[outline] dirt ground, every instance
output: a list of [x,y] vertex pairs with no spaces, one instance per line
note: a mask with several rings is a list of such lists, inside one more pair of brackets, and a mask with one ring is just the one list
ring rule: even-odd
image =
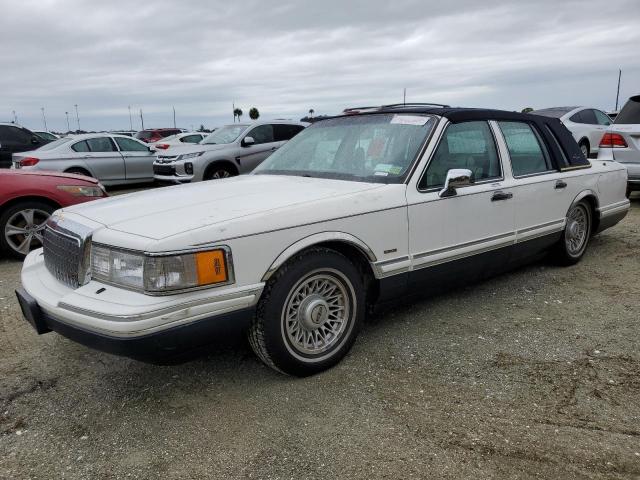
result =
[[206,356],[182,365],[157,367],[92,351],[55,334],[38,336],[21,317],[13,291],[19,280],[20,263],[0,258],[0,479],[108,478],[179,479],[218,478],[450,478],[454,479],[521,478],[640,478],[640,199],[636,194],[631,211],[623,223],[594,238],[582,263],[565,269],[543,262],[464,289],[399,307],[370,319],[349,356],[333,370],[308,379],[287,378],[264,367],[242,341],[215,346]]

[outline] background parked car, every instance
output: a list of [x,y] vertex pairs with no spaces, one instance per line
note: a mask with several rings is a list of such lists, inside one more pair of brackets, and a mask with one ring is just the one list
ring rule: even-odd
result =
[[166,137],[177,134],[182,132],[182,130],[177,128],[161,128],[159,129],[146,129],[136,133],[137,134],[133,137],[146,143],[151,143],[156,142]]
[[0,171],[0,249],[4,254],[17,258],[23,258],[31,249],[40,247],[45,224],[51,213],[56,209],[108,196],[97,180],[87,177],[49,172],[27,172],[11,170]]
[[61,138],[60,137],[50,132],[46,131],[33,131],[33,133],[40,137],[44,139],[44,140],[53,141],[59,138]]
[[614,160],[625,165],[628,173],[628,195],[635,190],[640,190],[640,94],[629,98],[627,102],[617,116],[615,121],[601,139],[598,159],[605,160]]
[[166,137],[156,142],[150,144],[151,148],[157,150],[166,150],[174,146],[180,146],[186,144],[197,144],[209,135],[208,133],[198,132],[184,132]]
[[264,121],[251,124],[233,124],[219,128],[197,145],[182,148],[178,151],[159,152],[154,167],[155,180],[166,182],[192,182],[230,177],[251,171],[281,146],[305,128],[306,124],[292,121]]
[[0,168],[8,168],[11,166],[12,154],[35,149],[50,142],[50,140],[47,140],[37,135],[33,132],[21,126],[11,123],[0,123]]
[[599,143],[606,129],[612,122],[610,118],[603,112],[597,109],[585,107],[553,107],[550,108],[532,111],[531,114],[541,115],[549,117],[558,118],[571,132],[586,158],[597,155]]
[[153,182],[153,166],[154,157],[149,146],[135,139],[125,136],[106,134],[85,134],[72,137],[61,138],[44,146],[40,149],[13,155],[13,168],[31,170],[48,170],[79,174],[96,178],[106,185]]

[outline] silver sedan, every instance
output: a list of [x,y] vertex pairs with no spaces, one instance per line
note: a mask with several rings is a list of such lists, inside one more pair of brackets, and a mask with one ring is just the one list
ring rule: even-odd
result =
[[35,150],[12,155],[13,168],[29,170],[37,170],[56,171],[80,174],[97,178],[103,185],[113,185],[149,182],[154,181],[153,164],[155,157],[149,146],[135,139],[123,135],[105,134],[86,134],[62,138]]

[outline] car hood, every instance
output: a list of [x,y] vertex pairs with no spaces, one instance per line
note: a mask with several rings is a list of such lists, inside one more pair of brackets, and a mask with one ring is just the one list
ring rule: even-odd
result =
[[316,222],[347,215],[361,213],[370,209],[373,202],[361,196],[389,186],[379,184],[286,176],[260,175],[246,175],[227,179],[153,189],[126,195],[116,196],[96,203],[74,206],[64,211],[75,214],[114,230],[154,240],[159,240],[178,235],[187,235],[194,239],[204,236],[213,241],[275,229]]
[[184,154],[200,152],[206,152],[220,150],[227,148],[232,144],[196,144],[192,145],[181,144],[177,145],[170,145],[170,148],[166,150],[157,150],[158,156],[175,156],[171,154],[163,155],[163,152],[175,152],[175,154]]
[[31,170],[15,169],[6,170],[0,171],[0,176],[7,176],[11,175],[16,176],[51,177],[57,178],[70,179],[74,179],[74,184],[78,184],[79,181],[89,184],[99,184],[98,180],[94,178],[81,175],[71,174],[54,171],[39,170],[35,171]]

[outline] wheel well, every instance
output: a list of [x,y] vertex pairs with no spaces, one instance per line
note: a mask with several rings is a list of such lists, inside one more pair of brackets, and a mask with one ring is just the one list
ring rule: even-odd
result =
[[598,202],[594,195],[589,194],[581,199],[587,202],[590,207],[591,212],[592,216],[592,234],[597,231],[600,221],[599,216],[597,211],[598,207]]
[[236,175],[240,174],[236,166],[231,162],[227,160],[216,160],[207,165],[203,176],[206,178],[208,173],[214,168],[222,165],[229,168],[230,171]]
[[374,303],[379,294],[379,283],[375,277],[373,269],[367,256],[361,249],[354,245],[343,241],[327,241],[312,245],[304,249],[305,250],[313,248],[322,247],[334,250],[340,253],[353,262],[361,273],[363,278],[365,287],[367,294],[367,303]]
[[92,176],[91,172],[89,172],[86,168],[80,167],[71,167],[64,170],[64,173],[73,173],[73,171],[80,172],[80,171],[85,173],[88,176]]
[[588,139],[589,138],[583,137],[578,143],[579,145],[584,144],[586,144],[587,147],[590,151],[590,143]]
[[29,196],[23,196],[12,199],[1,205],[0,209],[4,210],[18,204],[31,201],[36,201],[44,203],[50,205],[52,208],[57,209],[61,208],[61,206],[55,202],[48,198],[34,195]]

